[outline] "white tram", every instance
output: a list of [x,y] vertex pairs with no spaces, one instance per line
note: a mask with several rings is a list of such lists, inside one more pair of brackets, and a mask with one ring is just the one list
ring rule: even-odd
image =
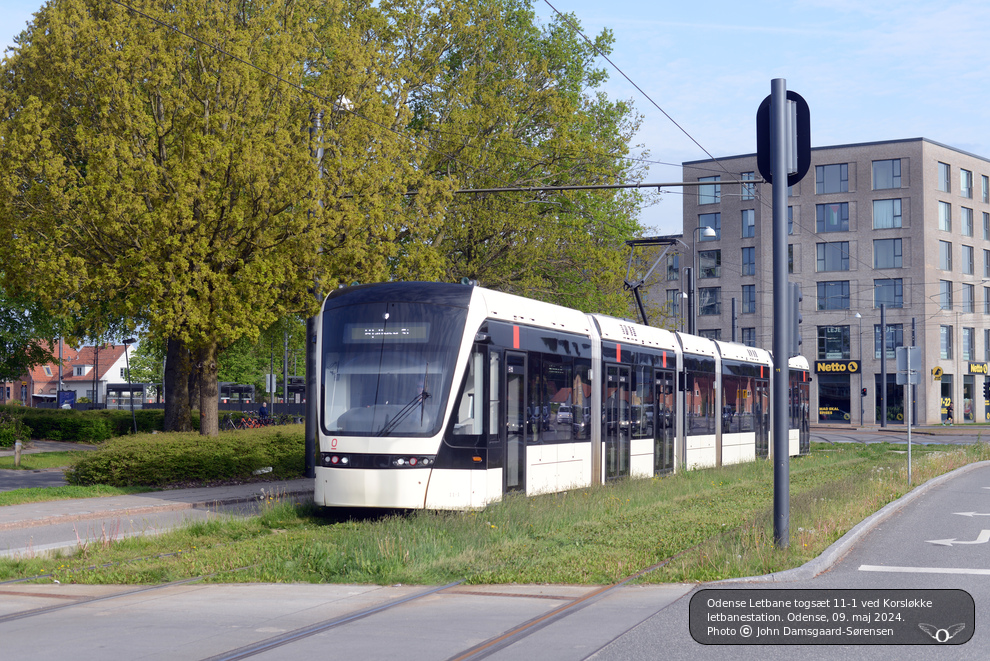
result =
[[[723,465],[769,457],[771,357],[767,351],[653,328],[467,285],[410,282],[358,286],[336,290],[324,302],[317,338],[320,391],[316,504],[334,507],[459,509],[485,506],[509,492],[544,493],[586,486],[626,476],[646,477],[682,469]],[[790,454],[808,453],[808,362],[801,357],[790,360]]]

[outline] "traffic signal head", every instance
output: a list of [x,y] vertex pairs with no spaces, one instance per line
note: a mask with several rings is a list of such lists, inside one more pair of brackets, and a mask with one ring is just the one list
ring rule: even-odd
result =
[[865,397],[866,395],[867,397],[867,388],[863,387],[861,391],[861,396]]
[[801,312],[801,304],[803,297],[800,284],[788,282],[788,291],[791,315],[789,357],[801,355],[801,348],[802,340],[800,332],[803,319]]

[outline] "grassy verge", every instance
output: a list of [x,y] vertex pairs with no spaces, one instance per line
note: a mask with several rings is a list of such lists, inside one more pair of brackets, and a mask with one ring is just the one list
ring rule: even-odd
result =
[[0,493],[0,506],[52,501],[69,499],[113,496],[147,492],[152,489],[145,487],[115,487],[99,485],[95,486],[70,486],[18,489]]
[[[797,566],[821,552],[860,520],[906,492],[906,458],[894,445],[815,446],[812,455],[791,461],[791,543],[788,549],[774,549],[771,540],[772,464],[763,461],[720,469],[692,471],[661,479],[630,480],[594,488],[534,498],[512,497],[478,512],[422,513],[350,520],[318,514],[312,507],[294,506],[270,495],[262,505],[262,515],[248,520],[215,520],[156,537],[102,540],[71,557],[0,560],[0,580],[50,573],[61,582],[118,583],[151,583],[209,574],[217,582],[252,581],[437,584],[461,577],[475,583],[610,583],[664,560],[676,558],[659,571],[646,575],[644,581],[699,581],[763,573]],[[970,462],[990,458],[990,446],[979,444],[965,447],[929,446],[915,448],[914,485]]]
[[[38,470],[52,468],[68,467],[85,455],[88,451],[66,451],[64,452],[46,452],[26,454],[22,454],[19,470]],[[2,456],[0,460],[0,469],[18,469],[14,464],[14,456]]]

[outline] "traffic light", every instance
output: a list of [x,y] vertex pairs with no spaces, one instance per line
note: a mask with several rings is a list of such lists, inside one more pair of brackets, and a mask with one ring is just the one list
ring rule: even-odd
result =
[[866,397],[867,395],[867,388],[863,387],[861,391],[861,396]]
[[788,282],[788,289],[789,301],[791,309],[791,319],[789,357],[801,355],[801,348],[802,340],[800,331],[803,320],[801,312],[801,302],[804,300],[799,283]]

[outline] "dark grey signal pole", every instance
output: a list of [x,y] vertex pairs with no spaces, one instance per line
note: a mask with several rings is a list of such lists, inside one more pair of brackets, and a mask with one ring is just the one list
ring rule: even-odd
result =
[[789,368],[788,364],[790,320],[787,279],[787,201],[788,157],[786,132],[787,118],[786,80],[774,79],[771,85],[771,130],[772,170],[775,183],[772,190],[773,229],[772,236],[774,329],[772,347],[774,357],[773,414],[772,424],[774,463],[774,543],[779,548],[789,547],[789,435],[788,404]]
[[802,179],[810,167],[810,114],[807,103],[796,93],[787,91],[785,79],[772,79],[771,95],[764,99],[757,113],[757,161],[760,172],[773,186],[772,201],[773,308],[774,312],[772,349],[774,366],[774,380],[771,396],[773,412],[771,428],[774,469],[774,544],[780,548],[789,547],[789,418],[788,404],[789,370],[788,362],[791,352],[790,332],[792,317],[798,310],[790,310],[787,264],[787,189]]

